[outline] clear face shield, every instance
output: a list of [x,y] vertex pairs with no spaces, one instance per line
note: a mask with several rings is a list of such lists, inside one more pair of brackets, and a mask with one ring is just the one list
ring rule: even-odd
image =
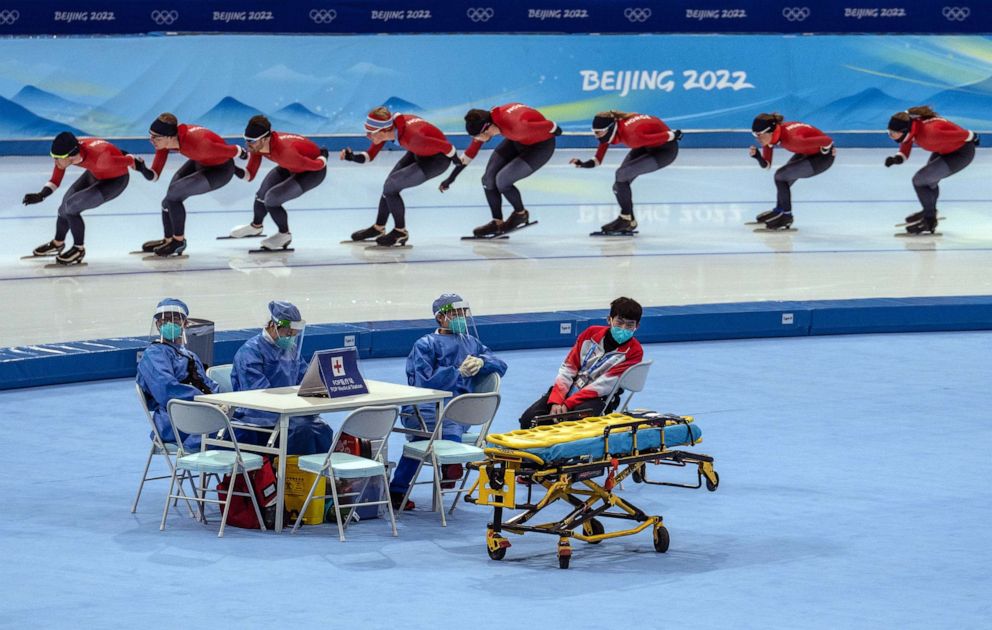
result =
[[467,301],[457,301],[442,307],[437,314],[442,331],[456,335],[460,342],[467,341],[468,337],[480,338],[471,310]]
[[280,359],[295,362],[301,357],[306,325],[304,320],[295,321],[271,318],[268,332],[275,346],[281,351]]
[[163,306],[158,309],[153,318],[150,334],[151,338],[157,338],[159,342],[166,342],[185,346],[187,342],[186,336],[187,318],[186,314],[177,306]]

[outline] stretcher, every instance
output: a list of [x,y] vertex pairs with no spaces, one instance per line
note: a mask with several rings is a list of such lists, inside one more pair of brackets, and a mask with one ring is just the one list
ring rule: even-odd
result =
[[[630,477],[632,482],[694,489],[704,486],[710,491],[717,490],[719,479],[710,456],[672,448],[696,445],[701,439],[701,430],[692,417],[650,412],[630,412],[583,418],[564,413],[562,422],[487,436],[486,460],[469,464],[480,473],[464,499],[472,504],[494,507],[493,519],[487,526],[486,540],[488,555],[494,560],[502,560],[511,544],[503,534],[543,533],[558,537],[557,556],[560,569],[568,568],[572,554],[571,538],[596,545],[606,539],[632,535],[651,528],[655,550],[661,554],[668,550],[670,540],[661,515],[649,515],[619,495],[623,481]],[[646,473],[648,465],[696,466],[695,484],[649,480]],[[561,501],[571,509],[558,521],[530,524],[536,514]],[[632,522],[627,528],[607,532],[600,518]],[[523,510],[513,516],[503,519],[506,510]],[[518,484],[526,489],[518,499]],[[543,497],[534,500],[543,489]]]

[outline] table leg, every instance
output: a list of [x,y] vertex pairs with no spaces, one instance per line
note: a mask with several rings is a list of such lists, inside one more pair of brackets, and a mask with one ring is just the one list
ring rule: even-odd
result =
[[283,527],[283,520],[285,497],[286,467],[289,419],[288,415],[283,414],[279,416],[278,424],[279,428],[279,447],[277,478],[277,490],[275,524],[275,530],[277,533],[282,531]]

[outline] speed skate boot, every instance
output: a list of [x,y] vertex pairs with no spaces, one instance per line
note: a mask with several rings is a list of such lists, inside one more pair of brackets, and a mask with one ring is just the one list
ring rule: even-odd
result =
[[374,225],[365,229],[354,232],[351,235],[351,240],[356,242],[370,240],[385,235],[385,229],[381,229]]
[[936,217],[921,217],[920,221],[906,225],[905,229],[908,234],[914,234],[918,235],[927,232],[934,234],[938,225],[938,221]]
[[391,230],[388,234],[384,234],[375,239],[376,245],[380,247],[387,247],[402,246],[407,243],[409,236],[409,232],[396,229]]
[[290,232],[283,233],[279,232],[262,240],[260,244],[260,248],[266,250],[275,250],[288,248],[292,240],[292,236]]
[[64,244],[56,245],[54,241],[50,241],[37,247],[32,251],[32,255],[38,257],[51,256],[56,255],[62,252],[64,248]]
[[173,255],[179,256],[184,252],[187,246],[187,240],[185,239],[181,241],[173,239],[159,247],[154,249],[154,255],[162,257],[167,257]]
[[152,253],[157,249],[167,244],[171,239],[166,239],[162,238],[164,239],[152,240],[143,243],[141,247],[141,252]]
[[784,230],[789,228],[793,222],[793,216],[791,212],[780,212],[765,221],[765,227],[770,230]]
[[773,218],[783,211],[777,207],[772,209],[758,214],[755,218],[755,223],[765,223],[769,220]]
[[473,229],[473,235],[478,238],[483,238],[497,235],[503,231],[502,227],[502,223],[495,220],[493,220],[483,225]]
[[72,265],[81,263],[85,255],[85,247],[78,247],[74,245],[63,253],[60,253],[56,258],[56,263],[64,265]]
[[262,234],[263,230],[263,226],[255,226],[251,224],[247,224],[233,228],[230,233],[230,238],[243,238],[251,236],[257,236]]
[[509,233],[529,223],[529,213],[525,208],[525,210],[512,212],[507,219],[503,223],[501,230],[504,233]]
[[638,224],[632,215],[625,215],[621,214],[618,218],[602,226],[601,231],[605,234],[629,234],[636,230]]

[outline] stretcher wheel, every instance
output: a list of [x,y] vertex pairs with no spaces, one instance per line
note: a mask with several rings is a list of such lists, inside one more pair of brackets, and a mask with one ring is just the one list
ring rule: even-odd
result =
[[653,530],[653,541],[656,552],[660,553],[664,553],[668,550],[670,542],[669,531],[663,526],[665,525],[658,523]]
[[560,569],[568,569],[570,562],[570,555],[558,556],[559,566]]
[[487,549],[488,554],[491,559],[498,561],[505,559],[507,549],[505,547],[501,547],[494,550]]
[[719,485],[719,475],[714,470],[714,476],[715,482],[711,482],[707,477],[706,481],[706,489],[711,492],[715,491]]
[[[583,523],[583,533],[588,536],[591,535],[600,535],[606,532],[602,523],[596,519],[593,518]],[[603,541],[587,541],[591,544],[598,544]]]

